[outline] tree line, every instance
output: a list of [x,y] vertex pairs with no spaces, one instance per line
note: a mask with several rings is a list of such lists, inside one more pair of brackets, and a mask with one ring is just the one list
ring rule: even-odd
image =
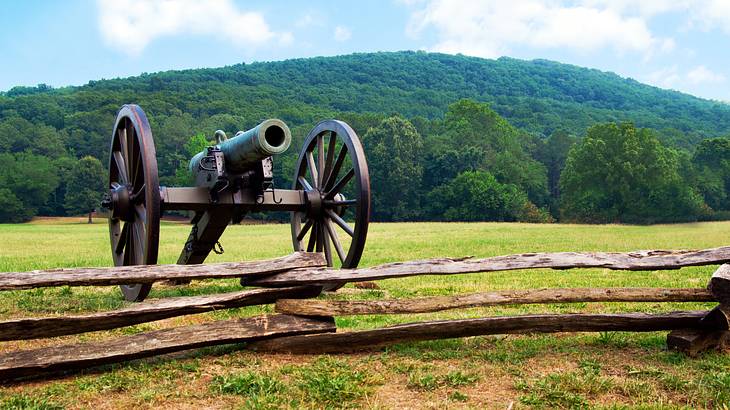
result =
[[463,100],[450,106],[443,120],[429,123],[421,131],[409,121],[397,116],[386,118],[366,133],[364,139],[371,171],[371,180],[374,198],[373,213],[376,220],[398,221],[417,220],[618,223],[640,223],[679,222],[728,218],[730,214],[730,137],[704,139],[692,150],[667,147],[655,130],[635,127],[632,123],[600,123],[588,128],[581,139],[560,129],[546,138],[536,138],[513,127],[486,104]]
[[291,151],[275,159],[276,187],[289,187],[298,150],[306,134],[319,119],[338,118],[350,123],[363,140],[372,172],[374,220],[467,220],[619,222],[644,223],[720,218],[727,216],[728,164],[727,138],[717,138],[730,134],[730,106],[651,87],[607,73],[547,61],[493,60],[415,52],[360,54],[149,74],[131,78],[95,81],[79,88],[17,87],[0,94],[0,222],[23,221],[35,215],[68,215],[88,212],[94,186],[105,180],[111,131],[116,111],[123,103],[139,103],[149,115],[157,149],[161,185],[177,186],[191,183],[185,171],[188,159],[208,143],[217,128],[231,133],[253,127],[265,118],[279,117],[291,126],[294,137]]
[[[666,146],[656,131],[626,123],[600,123],[588,128],[582,139],[560,129],[546,138],[536,137],[514,127],[486,104],[470,100],[461,100],[449,106],[442,119],[429,120],[419,117],[409,120],[399,116],[345,114],[343,118],[361,132],[371,175],[373,221],[488,221],[622,223],[652,223],[721,219],[730,216],[730,138],[704,139],[691,150]],[[89,155],[77,159],[43,145],[29,144],[20,151],[0,153],[0,219],[3,223],[25,221],[36,215],[61,215],[85,213],[97,208],[105,189],[106,170],[101,161]],[[192,184],[186,160],[212,142],[204,133],[189,137],[171,161],[167,155],[160,156],[163,184],[183,186]],[[288,188],[298,149],[293,149],[275,160],[276,186]],[[306,127],[295,127],[295,139],[300,144],[306,132]]]

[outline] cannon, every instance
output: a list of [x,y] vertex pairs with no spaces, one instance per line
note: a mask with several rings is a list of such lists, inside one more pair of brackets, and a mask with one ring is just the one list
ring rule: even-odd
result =
[[[270,119],[247,131],[240,131],[229,139],[223,131],[215,131],[215,143],[194,156],[188,164],[195,181],[194,187],[160,187],[155,147],[147,116],[138,105],[129,104],[121,107],[117,115],[112,134],[109,164],[109,186],[102,205],[109,210],[109,231],[113,261],[116,266],[157,264],[161,216],[166,211],[192,211],[192,228],[177,260],[178,264],[202,264],[210,252],[223,252],[219,240],[229,223],[238,223],[250,212],[287,211],[291,214],[291,239],[295,251],[324,252],[328,265],[354,268],[358,265],[365,245],[370,215],[370,188],[368,168],[361,142],[353,129],[342,121],[328,120],[318,123],[306,137],[296,163],[291,190],[274,187],[273,170],[273,156],[285,152],[292,140],[291,132],[282,120]],[[125,299],[131,301],[142,301],[149,293],[152,284],[131,284],[120,286]]]

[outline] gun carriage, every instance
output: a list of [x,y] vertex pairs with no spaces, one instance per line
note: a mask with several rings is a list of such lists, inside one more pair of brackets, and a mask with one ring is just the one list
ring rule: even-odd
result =
[[[177,264],[198,264],[203,262],[211,251],[220,252],[219,239],[230,223],[239,223],[248,212],[287,211],[291,213],[291,235],[294,251],[324,252],[329,266],[340,265],[345,269],[358,266],[365,244],[370,214],[370,188],[367,164],[362,146],[356,132],[343,121],[325,120],[316,125],[306,137],[295,167],[292,189],[277,189],[273,183],[273,156],[285,152],[292,141],[291,131],[282,120],[270,119],[245,132],[240,131],[230,140],[223,131],[215,131],[215,143],[190,159],[189,168],[195,180],[195,187],[160,187],[155,148],[148,118],[138,105],[124,105],[118,112],[112,135],[109,165],[109,191],[102,204],[110,210],[109,229],[113,259],[116,266],[157,264],[160,230],[160,218],[165,211],[178,210],[193,211],[192,229],[178,259]],[[141,301],[148,295],[152,284],[131,284],[120,286],[126,300]]]

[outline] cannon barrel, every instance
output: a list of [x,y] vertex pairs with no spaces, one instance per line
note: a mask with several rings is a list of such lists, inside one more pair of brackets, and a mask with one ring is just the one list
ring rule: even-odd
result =
[[[287,125],[279,119],[268,119],[248,131],[240,131],[232,138],[220,141],[217,146],[223,154],[227,171],[235,173],[245,172],[262,160],[268,157],[285,152],[291,144],[291,133]],[[200,168],[200,160],[207,155],[207,149],[195,155],[190,161],[189,168],[195,175]]]

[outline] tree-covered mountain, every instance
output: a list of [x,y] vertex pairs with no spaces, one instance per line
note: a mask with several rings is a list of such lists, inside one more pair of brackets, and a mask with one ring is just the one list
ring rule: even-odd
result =
[[[631,122],[641,128],[653,128],[662,143],[686,150],[689,159],[700,140],[730,135],[730,105],[653,87],[609,73],[543,60],[526,61],[508,58],[494,60],[420,52],[358,54],[238,65],[220,68],[172,71],[121,79],[91,81],[85,86],[56,89],[46,86],[16,87],[0,95],[0,151],[12,165],[0,172],[0,206],[7,210],[30,207],[41,213],[65,213],[65,181],[76,160],[89,155],[107,162],[110,134],[116,112],[123,103],[141,104],[150,119],[158,154],[162,184],[180,184],[191,148],[220,128],[230,133],[254,126],[263,118],[278,117],[289,123],[294,135],[293,149],[276,162],[278,186],[288,183],[298,147],[309,129],[321,119],[336,117],[349,122],[366,140],[369,132],[373,147],[380,146],[376,159],[381,167],[388,166],[388,154],[407,165],[420,155],[422,203],[447,203],[450,194],[463,197],[463,189],[478,178],[484,184],[475,199],[497,192],[510,193],[498,210],[481,210],[510,220],[529,212],[533,221],[548,207],[556,218],[559,214],[559,178],[572,143],[596,123]],[[57,172],[45,181],[60,180],[34,189],[22,188],[23,179],[9,173],[11,169],[21,170],[30,158],[40,174]],[[403,159],[388,150],[389,142],[420,141],[423,147]],[[396,218],[446,218],[436,210],[423,208],[422,212]],[[706,187],[721,187],[719,171],[697,172],[707,176]],[[397,215],[380,206],[379,218]],[[403,131],[403,140],[388,135],[396,130]],[[387,118],[397,114],[409,124]],[[725,191],[704,196],[724,198]],[[34,193],[23,200],[23,190]],[[23,218],[33,213],[26,209]]]
[[491,103],[492,108],[516,126],[530,132],[547,135],[560,128],[579,135],[595,122],[630,121],[641,127],[650,127],[658,130],[675,129],[698,138],[730,133],[730,105],[701,99],[689,95],[650,86],[606,72],[543,60],[528,61],[506,58],[491,60],[472,57],[415,52],[361,54],[236,65],[222,68],[171,71],[122,79],[93,81],[84,86],[54,90],[47,86],[12,88],[0,100],[0,115],[4,117],[14,110],[27,119],[35,119],[57,128],[77,125],[84,113],[95,112],[109,107],[113,111],[123,102],[136,102],[162,115],[172,115],[181,112],[200,118],[221,114],[258,118],[277,115],[295,123],[310,121],[318,115],[340,112],[373,113],[397,113],[407,118],[422,116],[430,119],[442,117],[449,104],[463,98]]

